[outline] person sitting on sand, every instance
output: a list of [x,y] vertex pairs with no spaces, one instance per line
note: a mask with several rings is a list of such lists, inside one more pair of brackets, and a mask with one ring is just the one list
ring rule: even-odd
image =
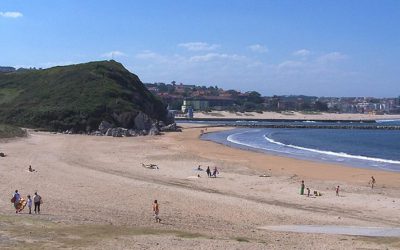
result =
[[207,170],[206,170],[208,178],[209,177],[211,177],[211,171],[209,166],[207,166]]
[[339,190],[340,186],[338,185],[336,188],[336,196],[339,196]]
[[372,176],[371,177],[371,188],[373,189],[376,182],[375,178]]
[[28,168],[29,172],[34,172],[35,170],[35,168],[34,170],[30,164],[29,166],[29,170]]
[[202,170],[201,165],[199,165],[197,169],[199,171],[203,171],[203,168]]
[[153,207],[154,217],[156,221],[156,222],[160,223],[161,221],[161,219],[159,217],[159,205],[157,201],[158,200],[154,200]]

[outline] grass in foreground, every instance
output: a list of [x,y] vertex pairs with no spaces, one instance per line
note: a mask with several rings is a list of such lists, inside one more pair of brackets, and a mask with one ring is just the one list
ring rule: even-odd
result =
[[174,230],[169,230],[146,228],[134,228],[125,226],[103,225],[89,224],[91,225],[71,225],[22,216],[12,216],[0,215],[0,249],[45,249],[68,248],[85,248],[91,246],[95,246],[103,241],[112,240],[121,237],[151,235],[155,236],[166,235],[174,235],[180,238],[207,238],[200,234]]

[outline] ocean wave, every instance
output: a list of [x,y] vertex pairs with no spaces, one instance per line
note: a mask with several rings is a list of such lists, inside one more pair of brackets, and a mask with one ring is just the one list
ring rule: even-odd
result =
[[239,135],[249,133],[247,132],[241,132],[243,133],[238,133],[232,134],[227,137],[227,141],[231,142],[232,143],[244,146],[250,147],[256,149],[261,149],[276,152],[283,153],[282,151],[276,150],[271,149],[259,146],[254,145],[249,143],[243,142],[235,139],[233,138]]
[[274,140],[264,135],[264,138],[269,142],[278,145],[282,146],[310,152],[316,153],[333,156],[344,158],[348,158],[362,160],[378,162],[383,163],[396,164],[400,164],[400,161],[370,157],[357,155],[353,155],[341,152],[336,152],[320,150],[309,148],[297,146],[289,144],[285,144]]
[[400,119],[396,119],[390,120],[391,119],[388,119],[384,120],[376,120],[377,123],[381,123],[394,122],[400,122]]

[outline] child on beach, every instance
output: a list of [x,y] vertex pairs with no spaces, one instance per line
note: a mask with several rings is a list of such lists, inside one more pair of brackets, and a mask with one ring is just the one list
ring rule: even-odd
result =
[[27,195],[27,205],[29,209],[29,214],[31,214],[32,202],[31,196],[29,195]]
[[206,170],[208,177],[211,177],[211,171],[209,166],[207,166],[207,170]]
[[161,221],[161,219],[159,217],[159,205],[157,201],[158,200],[154,200],[153,207],[154,217],[156,221],[156,222],[160,223]]
[[336,188],[336,196],[339,196],[339,190],[340,186],[338,185]]
[[373,189],[376,182],[375,178],[372,176],[371,175],[371,180],[370,185],[371,183],[371,188]]

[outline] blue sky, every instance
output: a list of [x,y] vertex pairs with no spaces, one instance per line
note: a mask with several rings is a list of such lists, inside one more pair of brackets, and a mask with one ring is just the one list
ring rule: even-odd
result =
[[143,82],[168,82],[175,81],[189,84],[216,85],[225,89],[256,90],[264,95],[297,94],[324,96],[363,96],[392,97],[400,95],[399,65],[400,51],[400,1],[380,0],[337,1],[309,0],[278,1],[258,0],[213,0],[136,1],[124,0],[0,0],[0,65],[22,67],[47,67],[98,60],[114,59],[121,62],[131,71],[139,76]]

